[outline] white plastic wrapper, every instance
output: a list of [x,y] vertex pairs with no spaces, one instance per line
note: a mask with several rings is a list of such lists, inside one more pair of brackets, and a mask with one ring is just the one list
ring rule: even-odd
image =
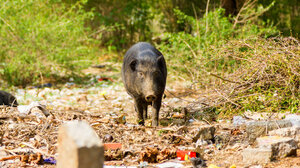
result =
[[[26,115],[30,115],[32,111],[33,108],[37,107],[46,117],[50,115],[49,111],[47,110],[45,105],[44,105],[39,102],[32,102],[31,104],[27,105],[20,105],[17,107],[19,112],[21,113],[19,114]],[[34,114],[38,117],[42,117],[41,114],[37,113]]]

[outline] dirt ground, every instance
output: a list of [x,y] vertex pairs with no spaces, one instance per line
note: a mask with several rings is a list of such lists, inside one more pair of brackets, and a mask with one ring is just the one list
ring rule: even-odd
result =
[[[190,103],[197,102],[197,90],[191,94],[185,94],[187,90],[183,84],[172,83],[167,86],[166,98],[163,99],[162,109],[160,113],[161,123],[160,127],[150,127],[151,119],[146,120],[146,126],[138,126],[136,121],[137,117],[134,111],[132,99],[127,94],[119,80],[104,79],[98,77],[93,84],[84,86],[78,86],[70,82],[63,86],[58,86],[35,88],[17,89],[14,94],[21,105],[28,105],[33,102],[37,101],[45,105],[51,114],[47,117],[41,113],[40,109],[35,108],[29,114],[19,113],[18,108],[1,106],[0,111],[0,141],[1,145],[0,150],[0,159],[1,157],[0,167],[55,167],[55,165],[41,162],[44,159],[57,158],[57,133],[59,126],[67,121],[74,120],[83,120],[89,123],[95,130],[104,143],[110,142],[122,144],[122,149],[115,151],[111,150],[105,151],[106,160],[104,165],[129,166],[133,165],[138,166],[144,159],[150,167],[176,158],[176,153],[177,149],[184,150],[198,151],[208,166],[212,164],[221,167],[229,167],[233,165],[237,167],[250,167],[243,163],[241,153],[243,149],[249,146],[246,140],[244,128],[233,126],[231,119],[221,119],[213,121],[206,119],[201,120],[193,115],[186,118],[182,111],[183,107],[190,107]],[[201,142],[192,142],[198,127],[203,125],[213,125],[216,129],[216,135],[226,135],[225,141],[217,142],[209,141],[203,144],[198,144]],[[296,156],[274,161],[260,167],[300,167],[300,150]],[[152,159],[145,158],[145,155],[152,155],[158,163],[150,163]],[[190,161],[180,163],[188,167],[192,167]],[[159,153],[157,158],[154,150],[163,151]]]

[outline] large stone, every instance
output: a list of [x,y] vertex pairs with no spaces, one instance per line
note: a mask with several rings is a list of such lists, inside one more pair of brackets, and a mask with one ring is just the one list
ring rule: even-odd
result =
[[202,126],[198,128],[196,133],[194,137],[193,138],[193,142],[196,142],[198,139],[203,140],[212,140],[214,138],[215,130],[216,130],[215,127],[208,125],[210,126]]
[[283,128],[270,131],[268,134],[270,135],[274,135],[286,137],[297,137],[295,136],[300,135],[300,127],[286,127],[288,128]]
[[243,158],[243,162],[246,164],[252,165],[255,164],[264,164],[270,162],[272,159],[272,150],[267,148],[247,148],[243,150],[242,154]]
[[286,116],[285,120],[286,120],[291,122],[293,126],[298,127],[300,127],[300,115],[292,114],[290,114]]
[[280,120],[276,121],[258,121],[250,122],[246,124],[246,131],[248,139],[250,143],[254,142],[256,138],[267,134],[267,132],[272,130],[281,128],[290,127],[292,126],[292,123],[290,121],[286,120]]
[[72,121],[63,125],[59,128],[58,141],[58,162],[57,167],[60,168],[102,168],[104,160],[104,149],[100,139],[95,132],[86,122],[78,121]]
[[263,137],[257,138],[257,146],[260,148],[264,148],[271,149],[272,151],[272,158],[283,158],[287,156],[289,156],[296,155],[297,145],[296,141],[293,138],[276,136],[267,136]]
[[270,134],[268,135],[275,136],[290,137],[294,139],[298,144],[298,147],[300,147],[300,127],[286,127],[288,128],[283,128],[271,131],[267,134]]

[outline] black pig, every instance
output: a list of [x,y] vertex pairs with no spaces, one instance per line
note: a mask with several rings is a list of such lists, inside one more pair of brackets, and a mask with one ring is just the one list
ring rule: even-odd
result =
[[18,106],[18,105],[17,101],[15,97],[9,93],[4,91],[0,91],[0,105],[4,105],[13,106],[15,107]]
[[158,126],[159,112],[161,106],[161,102],[163,94],[165,89],[167,74],[166,62],[161,52],[159,51],[150,44],[145,42],[139,42],[131,47],[126,53],[124,57],[122,68],[122,78],[127,92],[134,100],[135,110],[138,114],[139,124],[144,125],[144,122],[147,117],[147,109],[148,105],[153,105],[152,122],[152,126]]

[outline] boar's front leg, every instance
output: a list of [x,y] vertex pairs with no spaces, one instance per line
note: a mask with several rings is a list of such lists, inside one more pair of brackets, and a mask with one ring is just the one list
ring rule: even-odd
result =
[[162,95],[158,96],[156,100],[155,100],[153,104],[152,117],[152,126],[158,126],[159,116],[159,112],[161,105]]
[[144,118],[143,114],[144,108],[144,104],[141,100],[137,99],[134,100],[135,108],[136,113],[137,111],[138,117],[138,124],[140,125],[144,125]]
[[143,105],[143,119],[146,120],[147,119],[148,107],[147,109],[148,105],[149,104],[145,103]]

